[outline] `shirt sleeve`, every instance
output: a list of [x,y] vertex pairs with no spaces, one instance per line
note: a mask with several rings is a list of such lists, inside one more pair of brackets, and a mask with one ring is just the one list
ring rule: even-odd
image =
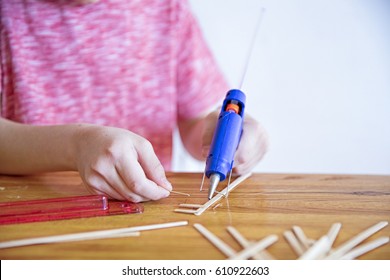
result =
[[206,43],[195,17],[191,12],[189,5],[187,1],[179,1],[178,32],[177,66],[177,104],[178,120],[184,120],[198,117],[208,111],[213,107],[221,103],[228,89],[228,85],[216,61]]

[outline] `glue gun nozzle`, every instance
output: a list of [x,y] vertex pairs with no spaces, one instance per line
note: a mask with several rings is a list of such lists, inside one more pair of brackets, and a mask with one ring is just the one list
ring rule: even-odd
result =
[[215,173],[210,176],[210,185],[208,195],[208,199],[210,200],[213,196],[216,189],[220,181],[220,175]]

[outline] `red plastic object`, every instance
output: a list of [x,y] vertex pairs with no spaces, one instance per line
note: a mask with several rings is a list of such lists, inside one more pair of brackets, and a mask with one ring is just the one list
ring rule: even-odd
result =
[[89,217],[113,215],[139,213],[143,213],[143,206],[140,204],[123,201],[108,200],[107,196],[99,195],[91,195],[89,196],[85,196],[69,197],[37,200],[10,202],[0,203],[0,225],[20,223],[36,222]]

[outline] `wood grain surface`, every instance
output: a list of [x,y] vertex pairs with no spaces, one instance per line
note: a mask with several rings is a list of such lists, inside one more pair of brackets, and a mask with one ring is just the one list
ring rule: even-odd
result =
[[[228,198],[220,201],[221,205],[214,209],[210,209],[200,216],[172,212],[181,203],[191,203],[202,204],[207,201],[207,191],[199,192],[202,175],[195,173],[168,173],[168,177],[177,191],[189,193],[190,197],[174,194],[163,200],[144,203],[144,213],[57,221],[31,223],[0,226],[0,242],[19,239],[89,231],[188,220],[190,225],[182,227],[142,232],[140,237],[130,237],[27,246],[0,250],[0,259],[174,259],[225,259],[225,256],[193,228],[193,223],[200,223],[237,251],[242,249],[227,231],[226,227],[232,225],[248,239],[255,241],[271,234],[276,234],[280,239],[267,250],[277,259],[296,259],[297,257],[283,237],[283,232],[297,225],[301,227],[308,238],[317,239],[326,234],[333,223],[342,222],[342,228],[335,242],[335,247],[379,221],[390,221],[390,176],[341,175],[269,174],[254,174],[231,193]],[[73,172],[43,174],[35,176],[0,176],[0,202],[84,195],[88,194],[78,174]],[[390,245],[388,244],[358,258],[360,259],[390,259]],[[367,240],[390,235],[390,225]],[[225,188],[225,184],[220,184],[219,189]]]

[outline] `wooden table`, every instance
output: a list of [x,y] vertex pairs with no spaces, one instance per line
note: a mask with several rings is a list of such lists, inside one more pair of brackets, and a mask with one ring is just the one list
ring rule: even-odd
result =
[[[248,239],[258,240],[270,234],[278,234],[279,240],[267,250],[277,259],[293,259],[297,257],[283,237],[283,232],[295,225],[300,225],[309,238],[317,239],[327,232],[334,221],[343,225],[335,244],[337,246],[372,225],[380,221],[390,221],[390,176],[321,175],[255,174],[245,181],[230,194],[227,201],[223,199],[221,205],[214,209],[210,209],[200,216],[172,212],[181,203],[198,203],[203,204],[206,200],[207,192],[198,192],[202,174],[186,173],[169,173],[168,176],[176,191],[191,193],[191,198],[173,193],[169,198],[158,201],[144,203],[144,214],[123,215],[0,226],[0,241],[115,228],[185,220],[189,220],[189,226],[142,232],[140,237],[133,237],[39,245],[5,249],[0,250],[0,259],[166,259],[222,259],[226,257],[193,228],[193,223],[201,223],[235,249],[241,248],[226,231],[227,225],[233,225]],[[0,176],[0,202],[82,195],[88,194],[76,172],[42,174],[38,176]],[[388,244],[360,257],[360,259],[390,259],[390,245]],[[374,239],[381,236],[390,236],[390,226],[388,226],[369,239]]]

